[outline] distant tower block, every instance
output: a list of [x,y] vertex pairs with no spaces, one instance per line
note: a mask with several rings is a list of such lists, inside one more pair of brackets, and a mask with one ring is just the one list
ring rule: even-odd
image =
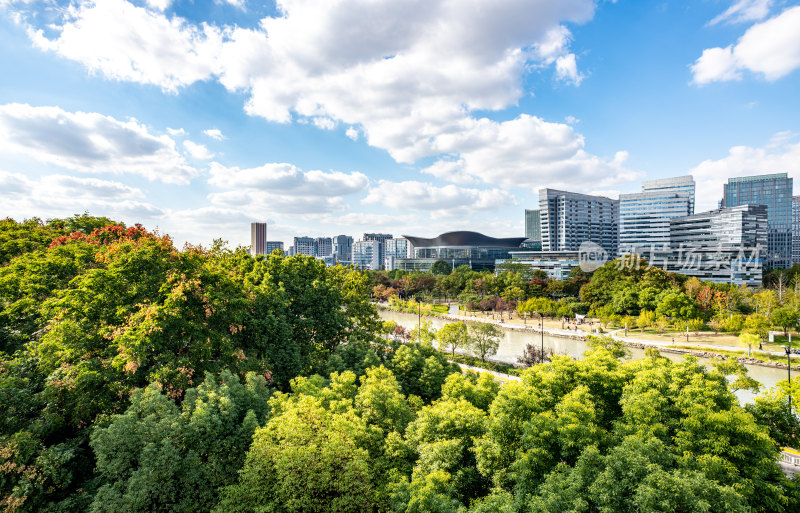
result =
[[251,225],[251,256],[267,254],[267,223],[252,222]]

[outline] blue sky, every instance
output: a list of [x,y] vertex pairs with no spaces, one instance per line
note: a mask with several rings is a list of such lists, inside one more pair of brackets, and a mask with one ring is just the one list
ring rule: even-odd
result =
[[613,196],[638,190],[641,180],[693,173],[698,185],[698,210],[716,207],[726,177],[781,171],[800,179],[800,2],[773,0],[701,0],[686,2],[559,0],[284,0],[277,3],[248,1],[131,0],[73,1],[0,0],[0,216],[49,218],[84,211],[159,228],[181,242],[206,244],[219,236],[234,245],[248,243],[250,220],[269,221],[269,239],[290,242],[292,235],[359,235],[368,231],[427,236],[465,228],[497,236],[522,235],[524,208],[535,208],[540,186]]

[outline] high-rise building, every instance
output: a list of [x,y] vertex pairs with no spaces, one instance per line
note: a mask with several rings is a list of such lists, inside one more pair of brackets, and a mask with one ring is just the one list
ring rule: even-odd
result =
[[329,237],[319,237],[314,239],[314,256],[321,257],[327,257],[332,255],[333,246],[332,245],[332,239]]
[[691,174],[686,176],[674,177],[646,181],[642,182],[642,192],[662,192],[687,193],[689,198],[689,215],[694,214],[695,198],[695,182]]
[[742,205],[765,205],[767,209],[767,247],[764,263],[764,267],[775,268],[789,268],[792,264],[792,205],[793,179],[788,177],[787,173],[777,173],[764,175],[730,178],[724,188],[723,207],[732,207]]
[[304,237],[294,237],[294,255],[302,255],[315,256],[314,249],[314,239],[310,237]]
[[253,222],[251,225],[251,247],[250,251],[253,256],[267,253],[266,249],[267,233],[267,223]]
[[539,198],[542,245],[542,251],[578,251],[583,242],[590,241],[600,246],[612,257],[617,254],[619,239],[619,201],[603,197],[544,188],[539,191]]
[[763,267],[762,252],[767,245],[768,221],[768,208],[763,205],[743,205],[719,209],[670,220],[670,238],[671,252],[667,256],[666,266],[667,270],[715,282],[753,285],[757,286],[761,284]]
[[385,252],[384,268],[387,270],[391,270],[395,269],[395,263],[396,259],[404,259],[409,257],[410,245],[408,239],[404,238],[393,238],[391,239],[387,239],[384,244],[385,245],[384,254]]
[[525,209],[525,238],[534,241],[542,241],[541,231],[540,210],[533,210]]
[[385,258],[385,241],[394,237],[392,234],[373,233],[364,233],[362,241],[374,241],[378,242],[378,250],[379,254],[378,257],[380,264],[378,265],[383,265]]
[[670,245],[670,219],[691,215],[692,206],[689,192],[682,191],[676,192],[666,189],[630,194],[621,194],[619,200],[619,249],[621,253],[645,253],[652,250],[665,249]]
[[793,264],[800,263],[800,196],[792,196],[792,203],[792,260]]
[[333,256],[335,261],[340,263],[347,264],[352,262],[352,255],[353,237],[345,235],[339,235],[334,237],[332,242],[333,246]]
[[379,249],[381,245],[377,240],[366,240],[362,241],[353,242],[352,251],[352,261],[355,266],[361,269],[379,270],[381,265],[381,261],[379,257]]
[[274,250],[278,249],[282,251],[283,251],[284,246],[282,241],[267,241],[266,244],[266,252],[267,254],[271,254]]

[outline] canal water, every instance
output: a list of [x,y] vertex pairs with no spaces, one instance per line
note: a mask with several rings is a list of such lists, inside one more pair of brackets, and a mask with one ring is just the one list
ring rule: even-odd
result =
[[[535,344],[538,348],[541,343],[541,332],[529,332],[517,330],[503,329],[504,337],[501,341],[497,353],[492,359],[512,364],[516,363],[517,357],[521,356],[527,344]],[[565,354],[579,359],[588,348],[586,341],[552,336],[544,334],[544,344],[546,352],[551,349],[557,354]],[[744,364],[750,376],[761,384],[761,390],[765,391],[771,388],[778,382],[787,378],[787,373],[786,369]],[[379,314],[383,320],[394,321],[409,330],[417,326],[418,316],[414,314],[379,309]],[[431,322],[433,328],[437,330],[449,322],[454,322],[430,316],[422,318]],[[752,402],[755,396],[751,391],[738,391],[736,395],[742,403]],[[637,348],[629,347],[630,359],[639,359],[645,357],[645,350]],[[683,359],[683,354],[662,352],[663,356],[677,362]],[[698,358],[702,362],[708,362],[706,358]]]

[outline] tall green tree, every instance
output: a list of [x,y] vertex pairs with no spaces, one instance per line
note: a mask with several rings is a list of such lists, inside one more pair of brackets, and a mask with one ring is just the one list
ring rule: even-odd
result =
[[472,352],[483,361],[485,362],[487,357],[493,356],[497,352],[503,332],[497,327],[488,323],[472,323],[468,324],[469,344]]

